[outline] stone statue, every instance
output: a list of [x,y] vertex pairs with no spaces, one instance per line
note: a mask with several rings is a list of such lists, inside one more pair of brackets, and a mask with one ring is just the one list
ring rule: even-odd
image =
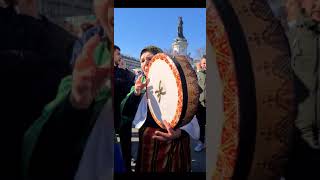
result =
[[179,17],[178,30],[178,36],[179,38],[183,38],[184,40],[183,31],[183,24],[182,17]]

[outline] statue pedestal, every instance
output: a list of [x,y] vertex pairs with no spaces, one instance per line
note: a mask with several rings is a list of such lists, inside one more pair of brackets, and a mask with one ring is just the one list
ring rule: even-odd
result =
[[172,46],[173,52],[174,54],[183,55],[187,56],[187,49],[188,43],[186,39],[180,38],[176,38],[174,42],[173,41]]

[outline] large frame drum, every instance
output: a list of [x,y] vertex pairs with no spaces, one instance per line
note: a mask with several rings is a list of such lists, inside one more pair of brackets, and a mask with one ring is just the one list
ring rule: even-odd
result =
[[149,109],[152,116],[156,123],[161,127],[165,129],[163,122],[165,119],[173,129],[185,125],[191,121],[197,110],[199,99],[199,87],[196,74],[186,57],[182,56],[169,57],[169,56],[163,53],[159,53],[150,60],[148,69],[147,78],[148,79],[146,91]]
[[[273,15],[271,9],[265,0],[207,0],[207,37],[208,43],[207,50],[214,58],[208,60],[207,86],[213,78],[208,73],[215,66],[217,70],[216,82],[220,83],[216,86],[218,90],[207,88],[207,113],[219,112],[211,115],[220,119],[213,119],[215,126],[209,126],[209,117],[207,123],[208,133],[213,132],[213,136],[207,136],[208,149],[207,156],[213,158],[206,161],[212,163],[208,170],[210,174],[206,177],[216,180],[220,179],[267,180],[279,179],[283,175],[288,156],[288,144],[295,114],[293,75],[290,65],[290,53],[288,41],[280,23]],[[210,63],[215,65],[210,67]]]

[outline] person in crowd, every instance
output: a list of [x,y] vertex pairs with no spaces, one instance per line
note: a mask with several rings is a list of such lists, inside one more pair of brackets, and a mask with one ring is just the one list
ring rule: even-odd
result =
[[0,161],[3,168],[0,175],[0,179],[20,179],[21,172],[21,146],[24,133],[41,113],[43,106],[49,102],[55,97],[61,78],[71,73],[71,69],[68,65],[71,54],[72,46],[75,38],[62,28],[53,23],[44,16],[38,13],[37,4],[37,0],[4,0],[0,9],[0,21],[1,25],[0,32],[0,55],[1,63],[0,80],[3,84],[0,91],[2,122],[0,133],[1,131],[2,152],[0,156]]
[[115,94],[114,98],[115,104],[114,112],[115,114],[114,118],[115,122],[116,133],[119,134],[120,138],[120,142],[124,160],[126,167],[126,171],[131,171],[131,142],[132,126],[130,122],[129,121],[125,123],[120,127],[121,118],[120,111],[120,106],[121,102],[130,91],[130,89],[134,84],[134,76],[132,76],[124,69],[120,67],[123,61],[121,57],[120,50],[119,46],[115,46],[114,65],[114,76],[115,88],[114,90]]
[[134,80],[136,76],[136,74],[132,71],[129,70],[126,64],[126,61],[123,60],[125,59],[121,59],[119,66],[120,68],[125,70],[127,74],[127,76],[128,76],[130,80]]
[[200,128],[200,137],[199,141],[197,145],[194,149],[197,153],[198,152],[202,151],[205,147],[205,137],[206,117],[206,58],[207,57],[203,56],[200,62],[200,69],[197,73],[198,79],[198,83],[202,91],[199,98],[199,103],[196,115]]
[[319,118],[320,106],[319,80],[320,74],[319,70],[320,52],[320,1],[312,0],[287,0],[288,25],[289,27],[288,38],[290,43],[292,55],[291,65],[295,75],[296,99],[298,109],[297,110],[297,117],[295,121],[295,127],[290,148],[290,153],[286,179],[312,179],[308,177],[318,177],[317,168],[320,163],[320,116]]
[[126,65],[124,60],[122,58],[121,60],[118,67],[122,69],[126,69]]

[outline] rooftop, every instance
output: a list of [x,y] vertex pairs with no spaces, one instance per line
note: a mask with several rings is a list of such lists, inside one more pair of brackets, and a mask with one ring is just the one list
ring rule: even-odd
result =
[[122,54],[120,55],[123,57],[129,59],[134,60],[138,62],[139,62],[139,59],[128,55]]

